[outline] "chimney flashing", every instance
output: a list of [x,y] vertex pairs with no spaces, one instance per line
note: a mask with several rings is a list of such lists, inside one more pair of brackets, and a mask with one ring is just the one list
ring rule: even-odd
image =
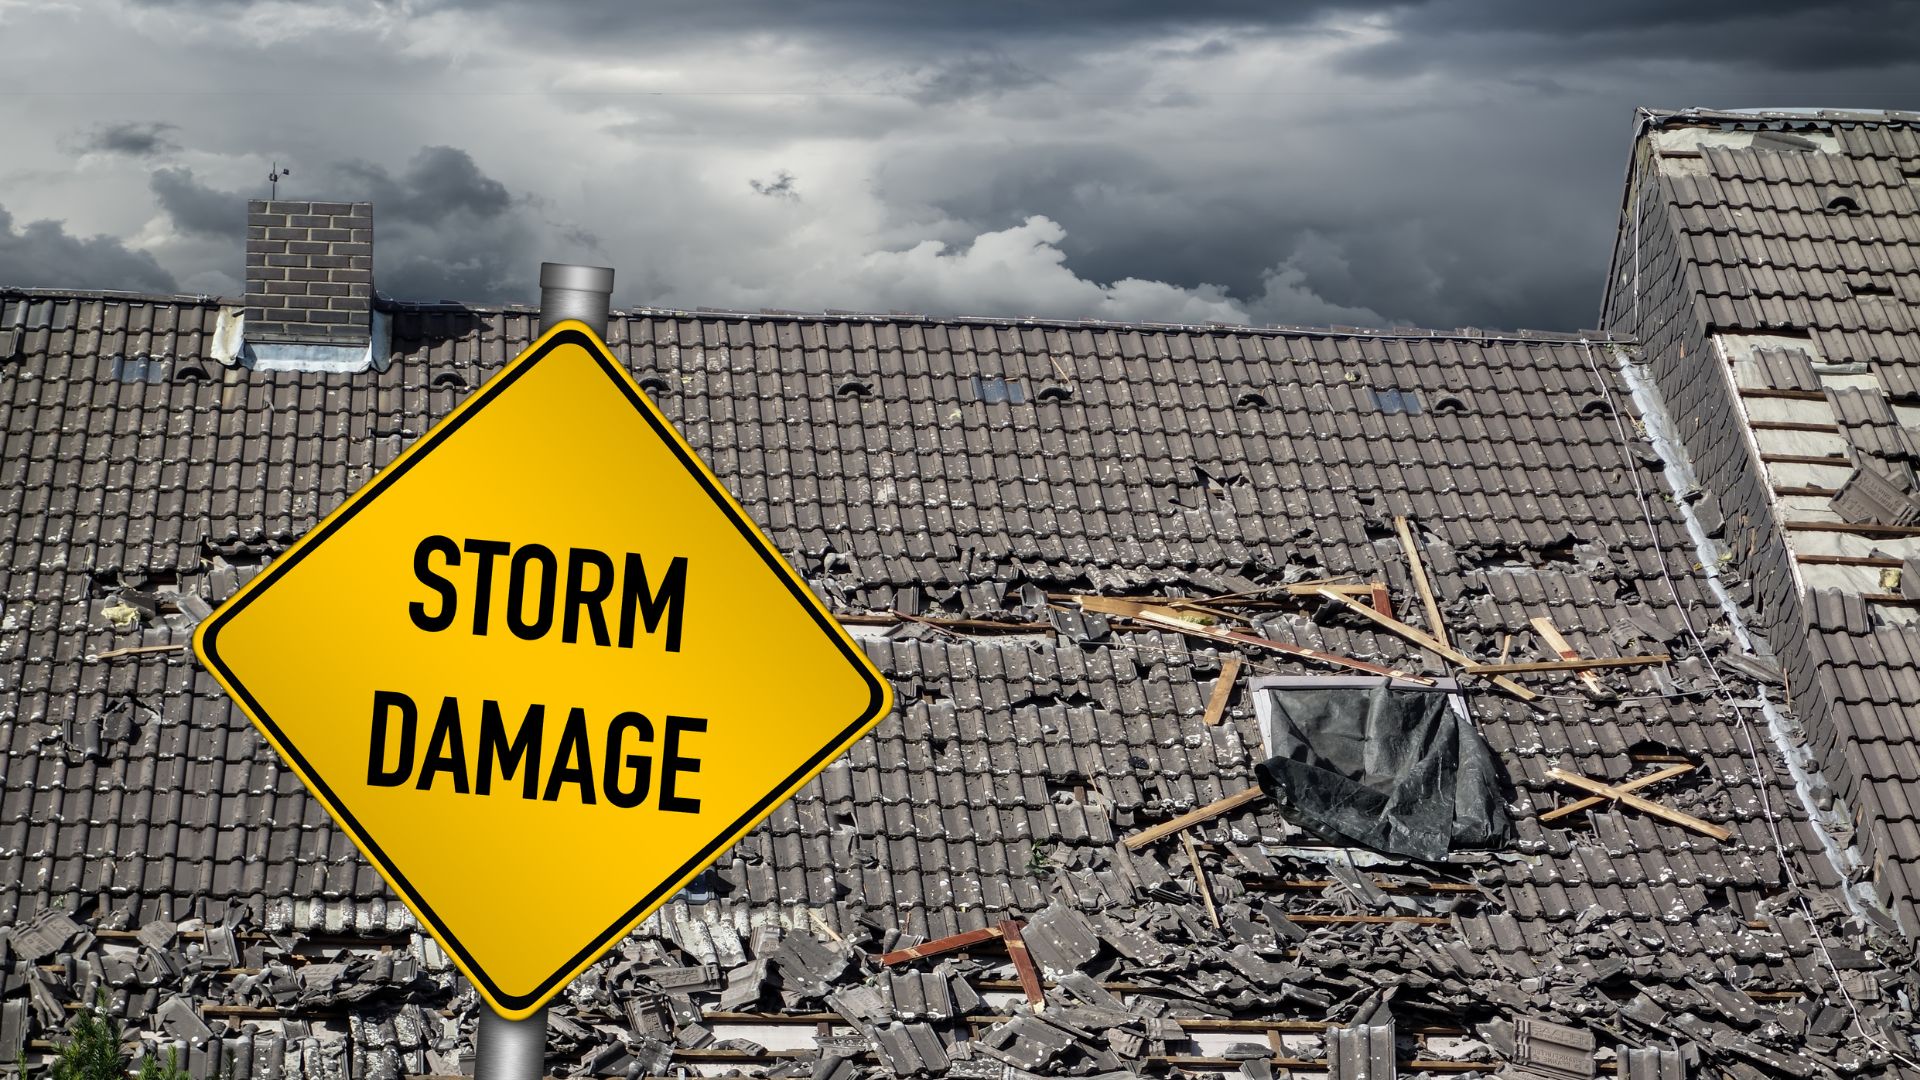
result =
[[362,345],[343,345],[290,342],[257,342],[249,339],[243,327],[243,344],[234,359],[239,366],[252,370],[351,374],[370,370],[386,371],[390,363],[391,332],[389,314],[375,309],[370,316],[370,340]]

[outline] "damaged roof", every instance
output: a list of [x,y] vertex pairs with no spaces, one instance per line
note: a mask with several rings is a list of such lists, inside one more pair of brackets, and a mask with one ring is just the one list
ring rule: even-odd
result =
[[1920,115],[1826,110],[1715,112],[1641,111],[1620,233],[1603,308],[1607,326],[1642,336],[1647,360],[1698,474],[1700,515],[1753,622],[1787,670],[1808,753],[1825,779],[1861,876],[1913,936],[1920,926],[1920,780],[1920,576],[1905,573],[1920,548],[1920,227]]
[[[1314,1071],[1379,1078],[1396,1070],[1587,1076],[1618,1061],[1633,1076],[1897,1074],[1912,1024],[1910,945],[1850,897],[1768,720],[1794,717],[1777,663],[1746,650],[1723,619],[1628,376],[1635,346],[1606,336],[1338,332],[991,320],[616,312],[607,342],[820,595],[851,625],[896,689],[896,713],[566,993],[553,1017],[553,1071],[588,1076],[726,1069],[828,1078]],[[188,1042],[202,1074],[222,1052],[298,1077],[458,1072],[477,1006],[428,938],[184,649],[194,622],[532,340],[533,312],[391,305],[392,364],[359,375],[255,372],[214,359],[215,300],[5,293],[0,499],[10,520],[0,618],[0,924],[9,924],[2,1041],[43,1039],[100,982],[147,1038]],[[1425,865],[1326,845],[1256,799],[1137,847],[1124,838],[1247,789],[1265,749],[1245,677],[1207,714],[1223,675],[1336,673],[1317,661],[1106,614],[1069,597],[1222,597],[1254,638],[1439,677],[1451,670],[1404,635],[1296,584],[1379,582],[1391,611],[1480,663],[1559,660],[1536,621],[1546,618],[1578,656],[1673,656],[1671,663],[1519,673],[1534,702],[1471,680],[1463,702],[1511,780],[1516,846]],[[1535,817],[1581,798],[1552,769],[1619,786],[1667,770],[1636,797],[1727,831],[1724,841],[1612,796],[1545,823]],[[1424,611],[1395,519],[1403,516],[1435,590],[1440,627]],[[969,930],[972,947],[883,966],[877,957]],[[1032,955],[1039,1003],[1013,960]]]

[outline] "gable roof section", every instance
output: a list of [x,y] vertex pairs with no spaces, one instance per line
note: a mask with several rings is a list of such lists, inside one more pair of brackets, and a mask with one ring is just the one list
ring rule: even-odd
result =
[[1920,581],[1903,581],[1902,561],[1920,552],[1920,483],[1914,471],[1920,420],[1920,115],[1829,111],[1641,111],[1620,235],[1602,309],[1606,325],[1639,335],[1707,490],[1702,509],[1740,557],[1735,567],[1790,673],[1815,756],[1845,805],[1860,815],[1859,844],[1867,874],[1910,931],[1920,926],[1920,825],[1911,806],[1920,786],[1920,685],[1906,660],[1920,644]]

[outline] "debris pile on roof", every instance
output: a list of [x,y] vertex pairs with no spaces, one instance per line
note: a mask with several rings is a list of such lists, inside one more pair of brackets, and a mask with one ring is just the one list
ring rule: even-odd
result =
[[[1638,919],[1584,909],[1539,943],[1476,877],[1486,865],[1438,866],[1313,846],[1258,800],[1188,827],[1185,841],[1088,849],[1049,871],[1075,884],[1016,927],[1031,961],[1028,973],[1004,930],[927,942],[843,903],[819,909],[674,904],[568,989],[553,1011],[550,1067],[556,1075],[618,1077],[726,1067],[756,1075],[842,1078],[1271,1074],[1274,1069],[1327,1070],[1347,1076],[1490,1073],[1557,1080],[1611,1071],[1613,1059],[1671,1055],[1735,1076],[1839,1076],[1876,1071],[1893,1051],[1908,1055],[1919,978],[1894,935],[1822,901],[1809,924],[1791,893],[1764,902],[1751,919],[1691,912],[1687,889],[1658,885],[1662,924],[1686,928],[1701,951],[1688,956],[1649,936]],[[134,929],[95,929],[51,910],[6,933],[10,970],[27,991],[4,1004],[5,1046],[33,1048],[103,986],[154,1054],[174,1045],[197,1076],[225,1061],[230,1075],[387,1077],[458,1073],[479,1004],[432,941],[414,933],[376,951],[344,948],[326,934],[264,933],[241,916],[226,925],[153,923]],[[1524,871],[1525,857],[1495,860]]]
[[[1891,1075],[1914,1027],[1912,951],[1834,865],[1849,839],[1774,740],[1796,716],[1777,660],[1743,648],[1724,620],[1660,449],[1642,437],[1619,342],[1548,336],[1307,332],[942,320],[643,313],[614,318],[609,341],[860,640],[895,686],[897,712],[568,991],[553,1011],[553,1071],[582,1076],[742,1071],[823,1078],[1335,1072],[1584,1076],[1625,1063],[1631,1076]],[[37,1049],[103,980],[144,1040],[232,1039],[287,1078],[455,1073],[470,1050],[476,1003],[370,868],[181,649],[194,602],[214,604],[528,341],[529,313],[393,307],[393,364],[355,377],[250,372],[206,359],[215,304],[31,296],[0,301],[22,358],[9,363],[0,495],[20,518],[0,611],[0,910],[4,1037]],[[1272,674],[1458,681],[1469,718],[1507,778],[1512,845],[1421,862],[1327,842],[1259,796],[1254,766],[1270,754],[1247,687]],[[106,356],[172,356],[162,380],[116,380]],[[985,399],[976,375],[1024,388]]]

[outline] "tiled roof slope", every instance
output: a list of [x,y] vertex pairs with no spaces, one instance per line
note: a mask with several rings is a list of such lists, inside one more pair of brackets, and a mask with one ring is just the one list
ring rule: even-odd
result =
[[1642,111],[1603,318],[1607,326],[1638,335],[1707,491],[1701,507],[1750,584],[1749,598],[1786,666],[1816,756],[1842,804],[1858,820],[1857,845],[1877,891],[1912,934],[1920,925],[1920,683],[1912,659],[1920,649],[1920,580],[1902,580],[1903,561],[1920,554],[1920,443],[1920,115],[1840,112],[1736,113]]
[[[1735,1076],[1771,1055],[1879,1066],[1903,974],[1854,949],[1868,944],[1756,706],[1784,700],[1765,666],[1740,657],[1709,596],[1678,514],[1607,340],[642,312],[614,316],[608,342],[829,603],[847,616],[908,613],[866,641],[897,690],[898,712],[738,848],[701,887],[711,903],[672,906],[654,929],[678,944],[716,909],[808,929],[807,907],[851,939],[889,947],[1059,905],[1101,917],[1103,970],[1132,971],[1111,952],[1134,929],[1175,948],[1157,967],[1196,1008],[1240,1007],[1347,1022],[1352,995],[1382,981],[1401,985],[1396,1009],[1468,1023],[1525,1010],[1602,1028],[1604,1046],[1695,1042]],[[411,920],[185,652],[116,653],[183,643],[193,622],[530,341],[532,313],[396,307],[391,367],[357,376],[250,372],[211,360],[215,303],[15,294],[0,309],[14,351],[0,359],[0,513],[16,525],[6,542],[0,658],[0,925],[57,907],[119,929],[195,915],[278,931],[409,932]],[[1675,665],[1607,672],[1598,698],[1564,675],[1527,676],[1546,696],[1534,707],[1477,686],[1470,711],[1516,783],[1519,850],[1442,870],[1459,889],[1418,900],[1431,922],[1311,924],[1312,917],[1369,911],[1343,889],[1284,887],[1339,870],[1265,806],[1213,821],[1194,833],[1232,934],[1204,929],[1178,844],[1126,853],[1117,837],[1247,786],[1261,743],[1244,693],[1217,727],[1201,718],[1223,658],[1212,646],[1049,606],[1049,592],[1215,594],[1346,572],[1388,580],[1403,617],[1422,623],[1391,519],[1414,518],[1455,645],[1474,657],[1544,658],[1528,620],[1547,615],[1585,656],[1673,652]],[[1702,770],[1650,794],[1734,831],[1726,843],[1614,806],[1543,826],[1531,814],[1565,800],[1546,772],[1557,764],[1620,781],[1648,754],[1697,754]],[[1353,656],[1436,670],[1403,640],[1315,603],[1264,614],[1260,633]],[[1313,926],[1288,977],[1306,996],[1268,1000],[1228,945],[1284,913]],[[1006,635],[930,624],[942,615],[1006,622]],[[1866,1042],[1849,1019],[1840,982],[1869,1008]],[[151,985],[132,987],[136,1018],[166,1004]],[[1261,671],[1315,672],[1286,658],[1249,654]]]

